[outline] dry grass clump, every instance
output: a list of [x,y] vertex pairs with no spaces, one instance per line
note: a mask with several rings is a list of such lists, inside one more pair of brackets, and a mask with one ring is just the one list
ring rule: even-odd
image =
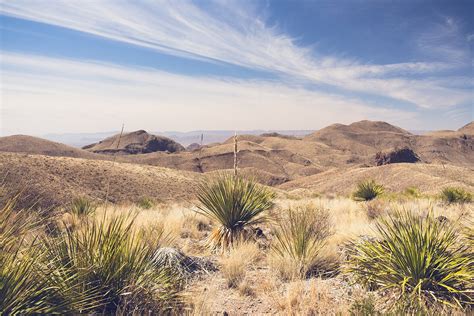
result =
[[328,211],[321,208],[317,208],[311,205],[287,209],[279,220],[276,228],[274,232],[274,238],[271,245],[271,254],[270,263],[279,273],[282,278],[290,280],[296,278],[305,278],[314,268],[319,258],[328,236],[332,235],[331,224]]
[[430,213],[426,216],[420,216],[408,211],[394,211],[386,217],[379,220],[376,226],[378,240],[365,240],[353,243],[349,262],[350,266],[348,271],[354,274],[359,281],[369,287],[374,287],[391,292],[399,310],[406,313],[420,313],[444,305],[460,308],[471,306],[474,302],[473,294],[474,264],[472,253],[462,240],[456,225],[446,221],[440,222]]
[[256,244],[251,242],[241,242],[236,244],[225,254],[221,257],[219,261],[223,275],[226,278],[228,287],[237,288],[245,278],[246,271],[253,265],[259,256],[260,250]]
[[347,314],[347,302],[340,302],[341,298],[334,294],[330,284],[325,283],[320,279],[311,279],[306,281],[302,280],[294,281],[285,285],[283,291],[273,298],[279,310],[286,315],[332,315]]
[[449,203],[467,203],[472,202],[472,194],[469,192],[461,188],[450,187],[444,188],[441,193],[441,199],[446,202]]
[[244,236],[245,228],[254,225],[264,222],[266,219],[264,212],[270,209],[273,205],[275,194],[267,188],[259,184],[255,181],[246,179],[240,176],[225,174],[221,174],[216,177],[199,185],[197,196],[199,203],[197,212],[209,218],[218,225],[210,235],[209,242],[211,247],[225,249],[231,246],[234,241],[241,240]]
[[378,184],[373,180],[368,180],[357,184],[356,190],[353,194],[353,196],[354,200],[359,201],[369,201],[379,196],[384,193],[384,188],[382,185]]

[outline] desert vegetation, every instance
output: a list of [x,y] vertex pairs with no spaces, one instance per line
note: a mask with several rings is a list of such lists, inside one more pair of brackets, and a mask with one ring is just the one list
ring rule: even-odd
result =
[[[15,199],[8,200],[0,212],[0,277],[1,313],[91,313],[124,314],[158,312],[185,314],[206,314],[226,311],[230,313],[315,314],[354,314],[358,315],[391,313],[460,314],[471,311],[474,301],[473,290],[474,266],[472,228],[472,202],[446,203],[439,194],[430,197],[401,192],[398,198],[382,198],[363,203],[347,197],[310,196],[287,199],[283,195],[244,177],[227,174],[219,174],[200,184],[196,199],[184,204],[157,204],[147,207],[137,204],[103,206],[79,198],[63,209],[64,214],[41,214],[32,210],[14,210]],[[368,181],[370,190],[379,187],[375,182]]]

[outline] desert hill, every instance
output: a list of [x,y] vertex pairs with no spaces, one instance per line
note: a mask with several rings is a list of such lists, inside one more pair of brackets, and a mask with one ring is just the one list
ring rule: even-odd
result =
[[148,197],[156,200],[165,201],[169,200],[180,201],[192,198],[196,182],[199,178],[200,174],[158,167],[89,159],[8,153],[0,153],[0,201],[2,196],[12,196],[21,191],[20,206],[29,206],[33,203],[38,207],[48,208],[63,205],[70,202],[73,197],[84,196],[99,201],[104,201],[109,181],[110,181],[110,188],[108,200],[115,203],[119,202],[136,201],[142,197]]
[[425,164],[409,164],[403,163],[365,168],[356,167],[345,169],[340,169],[334,168],[321,173],[287,182],[277,187],[285,190],[292,191],[306,190],[315,193],[323,193],[349,195],[352,193],[358,182],[369,179],[373,179],[382,184],[391,192],[402,192],[408,187],[416,187],[424,194],[438,194],[442,188],[451,186],[462,187],[472,192],[474,191],[474,169],[455,166],[448,166]]
[[136,131],[124,134],[120,138],[120,135],[116,135],[109,137],[98,143],[88,145],[83,147],[83,149],[91,152],[105,154],[142,154],[155,152],[159,151],[176,152],[184,151],[186,149],[183,146],[168,138],[167,137],[152,135],[143,130]]
[[[332,169],[341,169],[375,166],[375,155],[379,152],[389,152],[397,148],[407,147],[413,150],[423,163],[461,166],[473,169],[474,163],[474,136],[466,133],[454,132],[433,133],[424,135],[415,135],[407,131],[384,122],[360,121],[349,125],[335,124],[301,138],[274,133],[258,135],[238,135],[238,162],[240,170],[255,175],[263,184],[276,185],[325,172]],[[166,138],[149,134],[143,130],[123,135],[117,151],[118,135],[106,139],[101,142],[88,146],[83,150],[27,136],[16,136],[0,138],[0,151],[21,152],[57,156],[63,156],[105,160],[115,159],[122,163],[157,166],[201,173],[233,168],[234,154],[234,138],[231,137],[222,143],[210,144],[187,151],[180,145]],[[474,124],[471,123],[459,129],[468,133]],[[115,158],[109,153],[118,153]]]
[[474,135],[474,121],[473,121],[458,129],[458,132],[471,135]]
[[23,153],[36,154],[50,156],[73,157],[77,158],[96,159],[100,158],[96,154],[80,149],[55,142],[35,137],[23,135],[12,135],[14,136],[0,137],[0,152],[6,152]]

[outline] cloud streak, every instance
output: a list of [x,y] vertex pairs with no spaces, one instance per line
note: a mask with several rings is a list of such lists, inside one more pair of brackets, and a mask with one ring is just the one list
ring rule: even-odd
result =
[[39,135],[52,132],[92,132],[100,130],[115,130],[124,121],[128,129],[177,130],[218,129],[314,129],[336,122],[347,123],[362,119],[386,120],[398,124],[416,124],[416,114],[412,112],[376,106],[351,98],[309,90],[297,85],[289,85],[267,80],[240,80],[228,78],[190,77],[151,69],[135,68],[106,64],[10,53],[4,53],[2,57],[3,75],[3,117],[9,118],[3,121],[4,134],[23,133]]
[[[453,106],[468,102],[471,97],[469,90],[473,86],[455,87],[449,86],[449,79],[432,78],[432,76],[460,66],[444,62],[413,62],[383,65],[363,64],[354,60],[322,55],[306,47],[299,46],[292,37],[279,31],[277,27],[271,27],[253,10],[243,7],[242,1],[215,1],[206,10],[190,2],[184,1],[142,1],[138,2],[116,1],[91,1],[86,4],[74,1],[46,1],[41,2],[19,0],[3,3],[0,13],[68,28],[178,56],[231,64],[275,73],[281,80],[294,80],[327,85],[343,90],[386,97],[424,108],[440,108]],[[411,76],[417,76],[416,80]]]

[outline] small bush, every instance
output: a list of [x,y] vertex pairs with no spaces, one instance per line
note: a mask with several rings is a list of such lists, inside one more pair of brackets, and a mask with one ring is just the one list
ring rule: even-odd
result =
[[404,191],[404,193],[405,195],[410,197],[417,198],[421,197],[421,194],[419,189],[415,187],[407,187]]
[[331,234],[329,214],[326,210],[320,209],[310,206],[305,206],[287,210],[287,214],[280,219],[277,228],[274,233],[275,237],[271,246],[273,259],[272,264],[284,279],[304,278],[316,262],[321,250],[325,244],[326,238]]
[[73,200],[70,207],[69,212],[74,215],[81,217],[85,217],[91,215],[96,211],[97,207],[93,202],[88,199],[84,197],[80,197]]
[[446,202],[449,203],[468,203],[472,201],[472,194],[461,188],[449,187],[444,189],[443,189],[441,193],[441,199]]
[[357,186],[357,188],[353,195],[354,200],[361,201],[368,201],[373,199],[380,195],[384,192],[384,190],[383,186],[378,184],[373,180],[370,180],[359,183]]
[[137,206],[143,209],[150,209],[154,207],[155,203],[151,198],[147,197],[143,197],[139,199],[137,203]]
[[236,176],[225,174],[221,174],[213,180],[201,183],[198,188],[197,198],[200,203],[197,212],[211,219],[219,225],[210,235],[210,245],[214,248],[220,248],[224,249],[232,245],[234,241],[242,239],[245,227],[263,222],[266,218],[263,213],[273,206],[274,193],[265,187],[252,180],[248,180],[240,176]]
[[404,312],[418,312],[444,304],[448,304],[459,307],[468,306],[474,302],[472,297],[474,272],[473,267],[473,258],[457,231],[456,227],[448,222],[441,222],[435,219],[431,213],[425,218],[407,211],[396,211],[392,214],[379,220],[376,226],[378,240],[364,240],[354,243],[349,247],[351,253],[349,257],[349,271],[356,276],[357,280],[370,287],[379,287],[383,290],[391,291],[397,299],[397,305],[401,307]]

